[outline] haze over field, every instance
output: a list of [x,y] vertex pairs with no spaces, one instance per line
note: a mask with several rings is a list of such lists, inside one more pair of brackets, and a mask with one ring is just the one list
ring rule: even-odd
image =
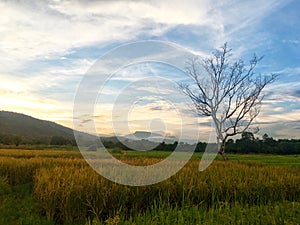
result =
[[[1,1],[0,28],[0,110],[14,111],[30,115],[42,119],[53,121],[72,128],[73,100],[79,84],[84,75],[97,59],[110,50],[122,44],[145,40],[160,40],[174,43],[202,56],[206,56],[227,41],[232,49],[234,57],[250,59],[253,53],[265,56],[257,68],[257,73],[280,73],[280,78],[266,89],[266,96],[259,116],[256,122],[261,128],[259,135],[266,133],[276,138],[300,138],[300,51],[300,25],[299,18],[300,2],[296,0],[268,0],[264,1],[252,0],[227,0],[218,2],[206,1],[56,1]],[[134,105],[128,116],[129,124],[129,130],[133,133],[138,130],[161,132],[161,127],[165,128],[164,132],[169,136],[178,136],[177,128],[183,123],[187,125],[196,118],[189,110],[184,98],[177,98],[175,103],[156,97],[158,92],[162,95],[167,95],[171,84],[142,82],[130,86],[129,95],[138,94],[142,96]],[[115,134],[110,124],[117,119],[110,116],[117,92],[138,79],[145,79],[155,76],[161,76],[177,82],[185,79],[184,74],[172,66],[152,63],[142,63],[129,66],[115,73],[112,80],[107,83],[102,96],[105,100],[95,112],[97,131],[102,134]],[[210,126],[209,119],[198,119],[200,135],[207,136]],[[128,124],[128,120],[119,120],[120,128],[117,134],[128,135],[127,129],[121,129]],[[184,110],[190,119],[182,121],[176,110],[179,107]],[[147,52],[147,45],[146,47],[132,51]],[[161,58],[170,57],[161,51]],[[181,63],[186,60],[182,55]],[[196,132],[190,128],[191,133]]]

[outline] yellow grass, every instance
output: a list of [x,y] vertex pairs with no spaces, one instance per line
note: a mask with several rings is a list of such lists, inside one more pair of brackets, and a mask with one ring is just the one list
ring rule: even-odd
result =
[[[57,151],[26,151],[22,150],[14,151],[6,151],[0,150],[0,178],[13,185],[30,182],[34,183],[34,196],[40,209],[48,218],[60,223],[67,222],[83,222],[88,218],[102,221],[117,215],[128,216],[138,214],[152,207],[183,207],[187,205],[194,205],[206,208],[211,208],[225,204],[237,203],[247,205],[257,205],[281,201],[300,201],[300,168],[264,165],[256,163],[244,163],[231,161],[227,162],[215,161],[208,169],[203,172],[198,171],[199,160],[191,160],[180,172],[159,184],[141,187],[132,187],[116,184],[100,176],[81,158],[79,152]],[[136,165],[148,165],[156,163],[158,158],[135,158],[123,160]],[[111,171],[115,170],[112,165]]]

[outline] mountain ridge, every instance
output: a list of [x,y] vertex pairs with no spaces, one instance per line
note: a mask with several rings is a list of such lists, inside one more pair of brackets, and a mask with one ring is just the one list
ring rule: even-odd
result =
[[[89,134],[71,129],[72,128],[67,127],[51,121],[39,119],[32,116],[21,113],[1,110],[0,113],[0,135],[9,135],[23,137],[26,139],[28,138],[32,140],[49,140],[45,142],[49,142],[52,137],[57,136],[65,138],[69,140],[75,141],[74,132],[80,135],[83,135],[87,141],[95,140],[100,136],[103,142],[111,142],[115,143],[119,142],[123,142],[126,140],[131,141],[135,141],[149,138],[152,134],[153,137],[149,139],[149,141],[160,142],[162,137],[162,135],[158,133],[153,133],[146,131],[135,131],[135,133],[121,136],[117,136],[95,135]],[[172,143],[176,140],[172,137],[165,137],[163,141],[167,143]]]
[[37,137],[44,137],[61,136],[67,138],[74,138],[73,129],[67,127],[51,121],[43,120],[24,114],[15,112],[7,111],[0,111],[0,133],[4,134],[13,135],[36,138]]

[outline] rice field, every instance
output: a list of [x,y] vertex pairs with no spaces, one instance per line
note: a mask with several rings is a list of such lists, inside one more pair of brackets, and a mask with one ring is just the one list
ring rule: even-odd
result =
[[[216,160],[209,168],[202,172],[198,172],[199,159],[202,155],[194,155],[192,160],[178,173],[165,181],[151,186],[135,187],[120,185],[103,178],[87,165],[78,151],[31,150],[0,150],[0,224],[299,224],[300,218],[300,157],[294,156],[230,155],[233,160],[226,162]],[[162,152],[149,152],[149,154],[142,152],[125,152],[116,154],[116,158],[131,164],[146,165],[153,164],[169,154]],[[26,212],[19,212],[12,210],[13,202],[29,207]],[[13,213],[20,213],[16,217]]]

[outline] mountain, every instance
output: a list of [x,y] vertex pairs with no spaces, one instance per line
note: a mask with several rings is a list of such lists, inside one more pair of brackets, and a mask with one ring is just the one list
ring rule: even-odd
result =
[[37,119],[30,116],[18,113],[5,111],[0,111],[0,134],[5,134],[21,136],[33,138],[42,137],[62,136],[69,139],[74,138],[73,131],[72,129],[63,126],[53,122]]
[[[4,111],[0,111],[0,139],[6,135],[10,135],[23,137],[29,140],[43,140],[48,144],[52,137],[62,137],[69,140],[74,140],[74,135],[73,130],[69,128],[50,121],[42,120],[23,114],[12,112]],[[143,144],[144,142],[148,144],[151,142],[161,142],[163,138],[161,134],[157,133],[153,133],[145,131],[136,131],[135,133],[123,136],[111,136],[101,135],[101,142],[110,142],[115,144],[120,142],[125,142],[133,144]],[[82,137],[83,143],[80,143],[88,146],[94,143],[100,137],[93,135],[77,131],[76,131],[78,135]],[[177,140],[175,137],[170,136],[166,136],[163,141],[166,143],[172,143]],[[149,139],[148,142],[144,139]]]
[[142,140],[144,139],[153,142],[162,142],[162,141],[166,143],[173,143],[179,139],[174,136],[170,136],[168,135],[164,136],[164,135],[159,133],[159,132],[138,131],[137,131],[134,132],[136,133],[130,134],[123,136],[125,139],[134,140]]

